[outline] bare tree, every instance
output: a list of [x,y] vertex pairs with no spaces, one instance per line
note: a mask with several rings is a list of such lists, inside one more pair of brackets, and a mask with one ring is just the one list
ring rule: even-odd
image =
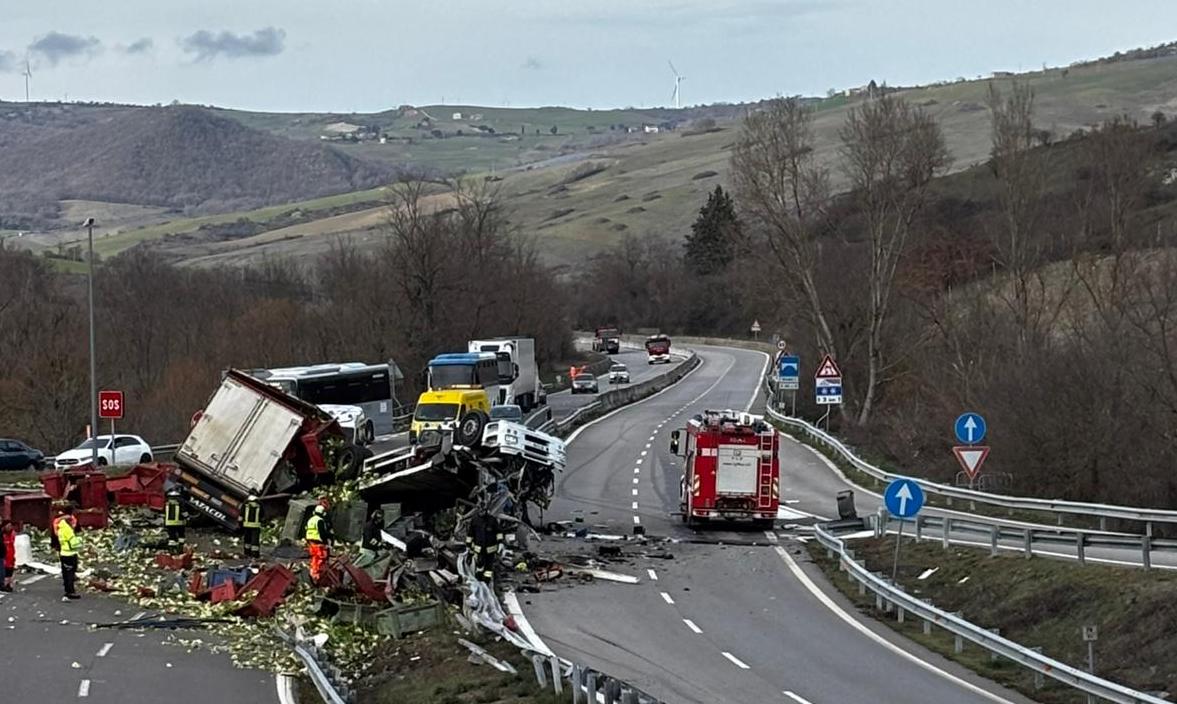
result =
[[904,255],[918,216],[928,200],[928,187],[933,177],[949,165],[950,159],[941,130],[935,120],[924,111],[890,95],[885,95],[850,111],[841,133],[844,167],[852,189],[854,199],[864,219],[870,248],[868,345],[868,376],[857,420],[861,426],[869,421],[879,388],[885,383],[887,357],[883,342],[883,332],[888,319],[896,270]]
[[835,338],[822,301],[816,276],[820,251],[818,239],[830,201],[829,173],[815,160],[811,111],[794,98],[777,98],[769,101],[762,110],[748,115],[744,120],[731,162],[739,203],[754,231],[761,236],[777,267],[777,283],[789,288],[812,325],[818,348],[836,357],[838,352]]

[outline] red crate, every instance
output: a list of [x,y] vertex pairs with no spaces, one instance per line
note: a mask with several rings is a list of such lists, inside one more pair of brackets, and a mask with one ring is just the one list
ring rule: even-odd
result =
[[68,483],[65,473],[60,471],[42,474],[40,478],[44,493],[56,500],[60,500],[66,495]]
[[102,529],[108,527],[108,514],[105,508],[93,508],[89,509],[76,510],[74,514],[77,520],[77,525],[79,528]]
[[235,612],[241,616],[264,617],[272,615],[273,611],[284,600],[285,592],[295,583],[295,575],[288,569],[281,565],[273,565],[264,569],[256,575],[242,588],[242,592],[252,591],[256,592],[251,601]]
[[105,473],[94,473],[87,476],[82,477],[77,480],[78,492],[78,505],[84,509],[93,509],[105,512],[108,507],[107,486]]
[[227,580],[222,582],[212,589],[210,593],[210,599],[211,603],[220,603],[226,601],[233,601],[237,596],[237,584],[231,580]]
[[43,493],[26,493],[24,494],[11,494],[4,497],[3,515],[5,519],[22,524],[32,525],[43,530],[48,530],[50,526],[52,497]]

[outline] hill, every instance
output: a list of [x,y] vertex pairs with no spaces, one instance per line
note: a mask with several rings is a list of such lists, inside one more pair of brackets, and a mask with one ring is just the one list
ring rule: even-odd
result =
[[185,106],[146,108],[57,105],[10,106],[0,114],[0,192],[8,203],[24,206],[4,210],[13,221],[12,213],[32,210],[38,222],[1,224],[8,227],[45,227],[56,213],[48,203],[71,199],[130,204],[199,212],[230,211],[373,187],[389,180],[392,169],[370,164],[326,146],[293,140],[251,128],[206,109]]

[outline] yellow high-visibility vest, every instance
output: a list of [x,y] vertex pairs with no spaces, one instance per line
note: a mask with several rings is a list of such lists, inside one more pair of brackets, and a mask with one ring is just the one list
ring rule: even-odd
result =
[[169,500],[165,506],[165,526],[180,526],[184,523],[181,517],[181,508],[180,503],[176,500]]
[[259,504],[252,502],[247,502],[244,506],[242,526],[245,528],[261,528],[261,508]]
[[311,541],[322,542],[321,533],[320,533],[322,517],[316,514],[311,516],[307,523],[304,536],[307,541]]
[[56,532],[60,547],[58,552],[62,556],[71,556],[76,555],[81,542],[71,525],[63,518],[57,522]]

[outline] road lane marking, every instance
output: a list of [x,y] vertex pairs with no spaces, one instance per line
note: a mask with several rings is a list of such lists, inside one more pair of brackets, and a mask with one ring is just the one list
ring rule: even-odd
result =
[[856,619],[840,607],[809,578],[783,547],[777,546],[775,550],[787,567],[804,587],[841,620],[882,646],[919,667],[942,677],[950,682],[991,701],[1001,704],[1013,704],[1011,701],[951,674],[923,660],[886,639]]
[[638,489],[634,488],[633,490],[632,488],[632,494],[633,496],[637,496],[638,494]]
[[113,647],[114,643],[109,642],[104,644],[100,650],[96,653],[96,657],[105,657]]
[[778,538],[774,532],[767,530],[764,533],[767,540],[774,543],[778,542]]
[[636,525],[640,524],[640,516],[639,516],[634,515],[633,520],[634,524]]
[[648,452],[647,450],[643,450],[642,452],[641,450],[640,456],[643,457],[647,456]]
[[722,655],[730,661],[737,666],[742,669],[750,669],[750,666],[749,666],[737,658],[729,652],[723,650]]
[[[676,383],[668,385],[663,389],[643,399],[620,407],[579,427],[566,440],[564,444],[568,445],[575,441],[583,431],[617,414],[641,405],[671,390],[676,389],[681,382],[705,366],[705,362],[702,360],[682,376]],[[721,376],[711,388],[718,384],[722,380]]]
[[657,573],[656,573],[654,569],[651,568],[647,570],[648,572],[649,578],[653,581],[657,581],[658,579]]
[[639,483],[639,479],[638,477],[634,477],[633,482],[634,484],[638,484]]
[[90,686],[91,682],[89,679],[85,679],[80,682],[77,694],[78,698],[84,698],[89,696]]
[[784,691],[783,694],[799,704],[813,704],[810,701],[790,691]]
[[663,599],[667,604],[672,605],[675,603],[671,596],[666,592],[661,592],[660,594]]
[[702,634],[702,630],[692,621],[689,619],[683,619],[683,621],[694,633],[698,634]]
[[[759,382],[754,390],[752,395],[744,409],[745,413],[749,412],[756,399],[759,396],[761,389]],[[759,352],[766,358],[759,379],[763,379],[767,372],[768,367],[772,359],[770,355],[763,352]]]
[[632,504],[632,509],[638,509],[638,503],[637,501],[633,501]]
[[640,458],[636,460],[636,464],[639,465],[643,463],[643,459]]
[[640,467],[635,467],[634,469],[634,473],[635,475],[640,474]]

